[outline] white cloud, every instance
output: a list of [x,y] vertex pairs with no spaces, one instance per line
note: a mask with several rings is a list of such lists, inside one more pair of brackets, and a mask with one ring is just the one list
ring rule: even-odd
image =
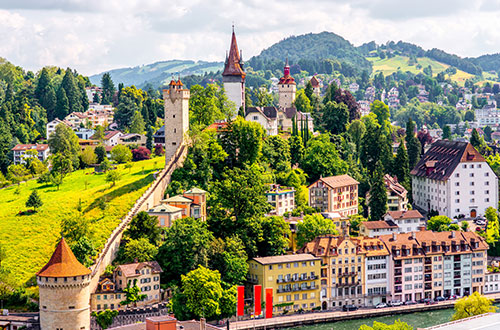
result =
[[2,0],[0,4],[0,56],[31,70],[36,70],[45,65],[70,66],[85,74],[93,74],[103,70],[125,66],[133,66],[169,59],[194,59],[222,61],[230,40],[231,24],[235,22],[239,45],[247,59],[285,37],[312,32],[333,31],[357,45],[374,40],[381,43],[391,40],[402,40],[415,43],[427,49],[436,47],[462,56],[475,56],[499,51],[500,37],[498,15],[500,0],[471,1],[461,0],[423,0],[410,2],[398,0],[318,0],[314,1],[254,0],[171,1],[159,0],[140,1],[136,0],[43,0]]

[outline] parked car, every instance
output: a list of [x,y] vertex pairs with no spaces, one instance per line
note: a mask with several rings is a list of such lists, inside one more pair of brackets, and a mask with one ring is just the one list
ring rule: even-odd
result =
[[482,220],[477,220],[476,223],[477,225],[482,226],[486,225],[486,222]]
[[426,305],[430,305],[437,304],[437,301],[429,299],[429,301],[425,302]]
[[432,299],[427,298],[423,298],[418,301],[420,303],[426,303],[426,304]]
[[344,305],[342,309],[344,311],[354,311],[358,310],[358,307],[357,307],[353,305]]
[[406,301],[405,300],[404,305],[414,305],[418,303],[415,301]]
[[385,303],[380,303],[378,304],[374,307],[378,309],[381,308],[385,308],[389,306]]
[[444,297],[440,296],[438,297],[436,297],[435,300],[437,302],[445,301],[446,299]]
[[403,305],[403,302],[402,302],[398,300],[393,300],[395,301],[390,301],[388,304],[389,306],[394,307]]

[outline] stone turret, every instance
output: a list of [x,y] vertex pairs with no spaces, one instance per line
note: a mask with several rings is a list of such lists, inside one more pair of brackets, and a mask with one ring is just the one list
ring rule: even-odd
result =
[[59,329],[64,330],[90,330],[90,289],[91,271],[80,263],[76,258],[63,237],[58,244],[52,256],[49,261],[36,275],[39,288],[40,306],[40,322],[41,330],[55,330]]
[[279,96],[279,104],[280,108],[284,109],[292,107],[293,103],[295,99],[296,91],[296,83],[294,79],[290,74],[290,67],[288,63],[288,59],[287,58],[285,64],[283,77],[281,77],[278,84]]
[[165,138],[165,155],[167,163],[175,153],[177,149],[185,140],[189,127],[189,105],[190,91],[184,88],[183,84],[179,78],[176,82],[173,78],[169,85],[169,89],[163,90],[164,108]]

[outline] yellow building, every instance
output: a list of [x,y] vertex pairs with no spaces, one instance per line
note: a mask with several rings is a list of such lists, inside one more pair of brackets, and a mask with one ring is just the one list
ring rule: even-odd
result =
[[307,253],[299,254],[256,258],[249,261],[249,283],[252,285],[257,284],[262,285],[264,294],[265,288],[273,288],[273,294],[274,312],[278,313],[286,311],[310,310],[320,308],[319,289],[319,275],[321,267],[321,259]]

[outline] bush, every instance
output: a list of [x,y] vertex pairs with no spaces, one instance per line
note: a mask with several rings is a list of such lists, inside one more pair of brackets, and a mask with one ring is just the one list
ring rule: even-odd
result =
[[129,148],[123,145],[116,145],[111,151],[111,158],[117,163],[124,163],[129,162],[132,158],[132,153]]
[[165,152],[164,149],[163,145],[156,145],[154,149],[154,152],[156,156],[159,156],[164,155]]
[[136,149],[134,149],[132,150],[133,158],[134,161],[137,161],[150,159],[150,157],[151,151],[148,149],[144,147],[140,147]]

